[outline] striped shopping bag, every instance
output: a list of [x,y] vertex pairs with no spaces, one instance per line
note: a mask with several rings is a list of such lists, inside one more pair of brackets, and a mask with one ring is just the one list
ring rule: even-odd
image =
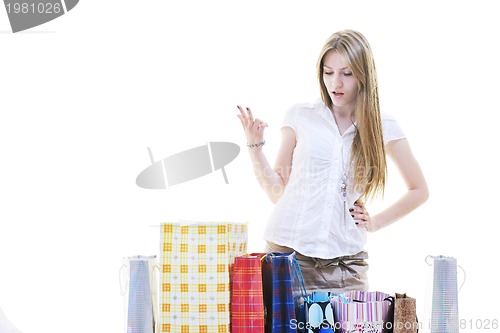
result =
[[120,285],[124,299],[126,308],[126,333],[153,333],[158,332],[157,325],[157,305],[158,301],[157,286],[157,271],[158,267],[155,255],[149,256],[137,255],[124,258],[122,267],[120,269]]
[[246,253],[247,245],[247,223],[232,223],[179,222],[162,224],[161,239],[161,270],[160,331],[168,333],[230,333],[230,302],[231,276],[235,257]]
[[360,333],[377,333],[388,332],[392,329],[393,311],[393,298],[388,294],[376,291],[372,292],[356,291],[351,291],[343,294],[332,299],[332,305],[334,312],[334,316],[336,321],[335,326],[337,333],[349,333],[353,332]]
[[235,257],[232,287],[231,318],[231,333],[264,333],[265,323],[264,312],[265,314],[264,304],[262,274],[262,261],[265,257],[267,253],[254,253],[246,255]]

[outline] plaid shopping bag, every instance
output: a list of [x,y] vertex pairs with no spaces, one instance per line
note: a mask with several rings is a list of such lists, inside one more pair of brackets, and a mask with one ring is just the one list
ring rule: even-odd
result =
[[230,303],[231,277],[234,260],[236,256],[246,253],[247,243],[247,225],[243,223],[225,223],[179,222],[177,223],[166,223],[162,225],[161,240],[161,281],[160,324],[161,332],[172,333],[230,333]]
[[296,261],[295,256],[295,252],[285,253],[276,253],[268,253],[263,261],[263,272],[264,300],[266,312],[266,316],[265,333],[293,333],[297,332],[296,306],[297,302],[294,292],[297,288],[294,284],[297,280],[293,277],[296,275],[294,261]]
[[386,324],[392,322],[393,307],[393,303],[390,295],[385,293],[379,292],[350,291],[345,293],[340,296],[332,298],[332,304],[336,321],[335,326],[337,333],[384,333],[389,332],[391,325]]
[[231,316],[231,333],[264,333],[265,324],[262,273],[262,260],[265,259],[266,253],[255,253],[236,257],[234,263],[232,289]]

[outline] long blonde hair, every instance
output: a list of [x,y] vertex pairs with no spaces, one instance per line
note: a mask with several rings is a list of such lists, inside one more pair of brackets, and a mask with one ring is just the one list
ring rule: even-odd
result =
[[379,103],[377,78],[374,60],[370,45],[366,39],[361,33],[351,30],[344,30],[335,33],[328,38],[321,52],[317,65],[317,73],[323,102],[333,111],[333,104],[323,80],[323,59],[326,53],[331,50],[337,51],[346,61],[358,83],[358,95],[354,112],[357,124],[357,131],[353,142],[350,159],[351,171],[352,178],[355,185],[355,190],[361,192],[364,198],[374,197],[379,193],[383,194],[386,182],[387,169],[385,149],[383,139],[381,119]]

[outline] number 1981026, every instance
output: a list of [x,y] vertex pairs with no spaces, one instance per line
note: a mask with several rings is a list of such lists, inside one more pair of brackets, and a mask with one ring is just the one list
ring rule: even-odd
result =
[[60,3],[37,3],[39,4],[31,3],[6,3],[6,7],[8,14],[14,13],[17,14],[59,14],[63,10]]

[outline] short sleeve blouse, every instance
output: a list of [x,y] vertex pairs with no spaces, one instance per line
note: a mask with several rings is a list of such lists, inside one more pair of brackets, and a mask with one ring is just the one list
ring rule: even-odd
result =
[[[348,210],[361,195],[349,190],[345,201],[341,194],[340,185],[345,174],[356,129],[354,124],[341,136],[330,109],[319,99],[316,103],[298,104],[291,107],[284,118],[283,125],[294,129],[297,143],[292,158],[292,169],[288,183],[283,194],[274,207],[265,229],[264,238],[274,243],[292,248],[302,254],[318,258],[334,258],[347,255],[352,255],[364,250],[366,242],[366,230],[356,226]],[[382,113],[382,122],[384,143],[405,138],[404,132],[393,117]]]

